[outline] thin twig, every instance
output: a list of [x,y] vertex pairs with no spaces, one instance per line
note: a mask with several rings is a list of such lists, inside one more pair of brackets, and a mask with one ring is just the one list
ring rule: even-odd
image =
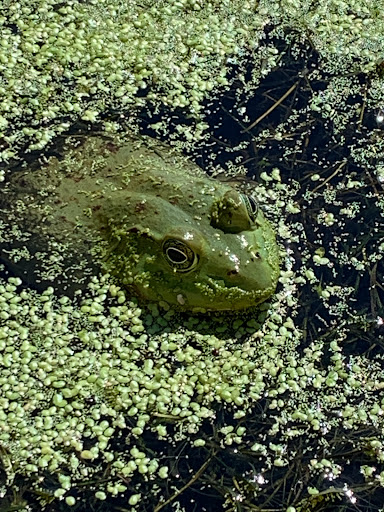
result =
[[312,193],[314,193],[322,187],[327,183],[346,165],[347,161],[345,158],[337,168],[332,174],[316,187],[313,189]]
[[162,503],[157,505],[154,510],[154,512],[158,512],[163,508],[170,503],[181,494],[198,479],[208,466],[217,453],[216,449],[212,454],[204,463],[190,480],[180,489],[175,492],[169,499]]
[[258,118],[249,126],[240,132],[243,133],[250,131],[253,128],[283,102],[294,90],[298,85],[300,81],[296,81],[284,95],[280,97],[280,99],[276,101],[273,105]]
[[359,118],[357,122],[358,125],[362,125],[363,120],[365,111],[366,105],[367,92],[365,88],[364,93],[364,95],[363,100],[362,107],[361,109]]

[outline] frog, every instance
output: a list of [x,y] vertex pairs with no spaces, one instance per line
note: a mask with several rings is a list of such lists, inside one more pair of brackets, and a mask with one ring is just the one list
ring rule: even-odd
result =
[[[0,202],[0,216],[12,224],[18,224],[25,236],[11,242],[20,250],[1,247],[1,258],[11,264],[13,272],[19,272],[29,281],[73,291],[99,272],[112,276],[119,286],[129,290],[141,300],[180,310],[211,312],[244,310],[264,302],[274,294],[279,276],[279,251],[274,230],[254,195],[242,191],[230,184],[209,176],[195,163],[174,147],[145,136],[109,136],[101,134],[69,137],[58,154],[45,159],[33,170],[26,168],[11,174],[3,187]],[[23,254],[24,248],[29,255],[23,258],[9,255]]]

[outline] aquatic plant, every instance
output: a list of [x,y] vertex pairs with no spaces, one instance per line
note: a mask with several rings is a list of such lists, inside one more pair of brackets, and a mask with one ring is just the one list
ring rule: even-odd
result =
[[[194,150],[198,136],[206,138],[199,157],[211,172],[224,168],[231,177],[248,172],[257,178],[256,195],[263,196],[267,215],[278,229],[284,266],[275,298],[252,314],[229,317],[188,315],[142,307],[109,277],[94,276],[88,289],[70,299],[50,289],[38,294],[4,271],[0,291],[0,391],[1,495],[6,506],[27,510],[86,510],[90,503],[95,510],[192,510],[202,492],[207,509],[306,511],[344,509],[377,510],[383,503],[383,274],[383,145],[381,111],[383,107],[382,50],[379,3],[328,1],[316,6],[308,2],[178,2],[152,5],[117,2],[27,2],[9,5],[2,15],[2,122],[3,158],[10,159],[22,148],[39,149],[80,117],[92,124],[100,118],[108,130],[127,128],[115,111],[132,118],[130,128],[135,128],[135,112],[146,113],[146,123],[182,147]],[[132,47],[134,37],[142,56],[132,63],[124,61],[123,48]],[[24,251],[28,235],[14,228],[15,250]],[[188,24],[195,37],[183,54]],[[1,237],[9,233],[9,226],[1,225]],[[77,45],[65,44],[76,35]],[[187,111],[195,120],[182,118]]]

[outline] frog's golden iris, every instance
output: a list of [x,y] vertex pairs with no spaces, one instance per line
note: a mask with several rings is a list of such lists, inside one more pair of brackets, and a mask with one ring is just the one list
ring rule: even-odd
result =
[[[79,143],[77,139],[70,139],[62,160],[53,157],[37,171],[21,173],[25,190],[20,189],[20,175],[8,184],[7,197],[16,201],[22,196],[27,203],[26,227],[38,248],[42,239],[50,240],[44,245],[51,248],[57,242],[68,251],[68,263],[72,270],[66,272],[67,277],[76,275],[76,260],[88,261],[92,272],[101,269],[114,275],[122,286],[128,287],[144,299],[192,310],[237,310],[253,306],[267,299],[275,290],[279,272],[279,258],[273,230],[263,214],[255,197],[238,192],[235,188],[206,176],[200,168],[171,148],[148,138],[115,138],[86,137]],[[50,194],[40,193],[37,185],[50,188]],[[25,195],[28,187],[35,188],[35,194]]]

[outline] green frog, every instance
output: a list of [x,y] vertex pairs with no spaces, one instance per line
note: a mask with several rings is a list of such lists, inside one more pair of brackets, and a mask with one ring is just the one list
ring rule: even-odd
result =
[[[143,299],[184,310],[203,311],[241,310],[261,303],[274,293],[279,275],[279,253],[273,229],[263,214],[256,199],[218,180],[208,177],[199,167],[173,148],[146,137],[129,137],[81,136],[69,138],[60,156],[51,157],[36,170],[20,171],[12,175],[2,192],[2,213],[7,212],[7,223],[19,226],[23,233],[2,251],[2,257],[13,264],[12,270],[22,269],[23,278],[45,285],[57,283],[65,290],[76,288],[98,270],[114,275],[120,286],[127,287]],[[15,257],[26,249],[30,256]],[[10,204],[14,213],[9,218]]]

